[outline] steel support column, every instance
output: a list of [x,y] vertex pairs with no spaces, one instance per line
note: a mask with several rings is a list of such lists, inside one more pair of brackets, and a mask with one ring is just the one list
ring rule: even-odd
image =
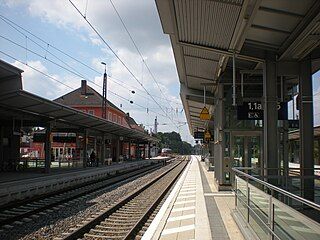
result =
[[45,173],[49,173],[50,172],[51,158],[51,137],[50,139],[51,133],[51,127],[50,123],[49,123],[46,128],[45,137]]
[[129,152],[128,150],[129,154],[128,152],[130,162],[132,160],[131,153],[131,141],[130,139],[128,145],[129,143]]
[[288,121],[282,121],[284,122],[283,125],[283,160],[284,174],[286,178],[285,185],[286,189],[288,186],[289,168],[289,136],[288,131],[289,127],[288,125]]
[[300,125],[300,162],[302,181],[301,181],[303,193],[303,197],[310,200],[314,201],[314,158],[313,154],[314,150],[313,121],[313,108],[312,85],[311,60],[310,59],[300,62],[299,92],[300,98],[300,109],[299,113]]
[[151,156],[151,144],[152,143],[148,142],[148,157],[150,160]]
[[116,154],[115,158],[116,162],[119,162],[120,156],[120,140],[118,139],[116,139]]
[[[4,131],[3,132],[4,127],[3,126],[0,126],[0,168],[1,170],[4,165],[4,160],[3,147],[3,143],[4,133],[3,135]],[[2,125],[2,123],[0,124]]]
[[320,165],[320,139],[318,139],[317,141],[318,145],[317,143],[318,154],[317,165]]
[[87,160],[88,162],[87,153],[87,144],[88,138],[87,140],[88,136],[86,128],[83,133],[83,152],[82,156],[83,166],[85,169],[87,166]]
[[263,165],[265,169],[264,173],[266,180],[272,184],[277,185],[278,181],[274,178],[278,175],[278,133],[277,124],[278,120],[277,105],[277,82],[276,63],[274,57],[269,57],[263,65],[263,86],[264,108],[264,119],[263,123],[264,145],[264,155],[263,159],[264,163]]
[[[104,134],[102,134],[101,145],[101,152],[100,161],[101,165],[103,165],[105,161],[105,151],[106,153],[105,148],[105,142],[106,138]],[[99,161],[97,161],[97,166],[99,166]]]
[[220,186],[226,184],[225,176],[226,172],[225,173],[224,149],[224,134],[222,130],[224,125],[223,123],[224,115],[224,105],[223,100],[224,88],[223,84],[219,84],[215,93],[216,99],[217,97],[214,114],[215,118],[214,125],[214,130],[215,134],[214,141],[214,145],[215,167],[215,177]]

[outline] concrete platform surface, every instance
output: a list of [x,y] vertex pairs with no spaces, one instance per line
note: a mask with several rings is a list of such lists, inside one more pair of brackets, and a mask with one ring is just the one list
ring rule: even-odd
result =
[[234,208],[234,196],[232,192],[218,192],[214,185],[214,177],[213,172],[208,172],[205,167],[205,163],[200,161],[200,157],[196,156],[192,156],[189,164],[170,194],[143,237],[143,240],[151,239],[170,240],[189,240],[194,239],[198,240],[221,239],[235,239],[240,240],[244,239],[238,227],[231,216],[231,212]]

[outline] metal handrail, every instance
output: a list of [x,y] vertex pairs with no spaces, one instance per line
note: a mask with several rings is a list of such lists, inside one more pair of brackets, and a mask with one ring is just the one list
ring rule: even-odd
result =
[[320,205],[296,195],[286,191],[269,183],[268,183],[257,178],[252,176],[251,175],[241,171],[242,170],[254,170],[254,168],[250,167],[235,167],[231,169],[234,171],[234,172],[242,175],[249,179],[253,180],[267,187],[293,199],[311,207],[319,211],[320,211]]

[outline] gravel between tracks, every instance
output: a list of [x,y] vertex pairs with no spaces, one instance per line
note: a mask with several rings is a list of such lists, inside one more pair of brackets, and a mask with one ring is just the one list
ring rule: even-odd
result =
[[38,213],[38,217],[29,222],[21,221],[22,225],[14,224],[14,228],[9,228],[0,233],[0,239],[7,240],[24,239],[22,240],[46,239],[46,240],[61,236],[62,233],[75,226],[84,219],[117,201],[121,198],[128,194],[171,167],[172,166],[168,165],[151,173],[127,183],[107,188],[91,194],[71,202],[67,205],[60,205],[58,210],[51,209],[44,215]]

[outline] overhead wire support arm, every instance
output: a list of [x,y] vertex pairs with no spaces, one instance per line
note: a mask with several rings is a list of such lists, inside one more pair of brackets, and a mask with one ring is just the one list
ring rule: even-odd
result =
[[[100,74],[101,73],[87,64],[84,63],[78,60],[78,59],[63,51],[51,44],[47,42],[41,38],[24,28],[20,26],[4,16],[0,14],[0,19],[10,26],[18,32],[24,36],[28,36],[26,34],[21,31],[22,30],[28,34],[33,37],[46,44],[46,45],[68,57],[84,66],[98,74]],[[39,43],[37,43],[34,41],[29,37],[29,41],[30,40],[34,43],[40,47]],[[51,54],[54,56],[51,52],[50,54]],[[19,30],[20,28],[21,30]]]
[[[75,90],[76,89],[72,87],[51,76],[49,74],[45,73],[38,69],[30,65],[23,62],[11,55],[4,52],[0,50],[0,53],[20,63],[37,72],[54,81],[59,83],[64,86],[71,89],[71,90]],[[126,98],[125,98],[118,94],[109,90],[107,91],[110,93],[111,93],[116,96],[131,103],[132,104],[134,104],[141,108],[146,109],[146,107],[133,102]],[[150,110],[152,112],[160,115],[171,120],[169,117],[163,114]],[[96,84],[98,87],[102,88],[101,86]]]
[[[46,41],[40,37],[31,32],[27,29],[17,24],[6,17],[0,14],[0,19],[12,28],[23,36],[26,37],[35,44],[46,52],[42,55],[24,46],[18,45],[27,51],[32,53],[44,59],[69,72],[90,82],[100,88],[103,86],[97,84],[93,81],[86,77],[56,55],[50,51],[50,48],[53,49],[77,62],[96,73],[101,74],[101,73],[87,64],[83,62],[62,50],[54,46],[53,44]],[[60,81],[33,67],[28,65],[14,57],[7,54],[1,51],[1,53],[15,60],[20,62],[28,67],[61,84],[73,90],[73,88]],[[48,59],[48,54],[52,55],[53,57],[62,62],[66,67],[52,60]],[[13,41],[6,38],[6,40],[10,41],[14,44],[19,45]],[[44,47],[39,43],[44,43],[45,45]],[[169,118],[172,121],[168,115],[163,117]],[[31,37],[35,38],[34,41]],[[40,40],[38,41],[35,40]]]

